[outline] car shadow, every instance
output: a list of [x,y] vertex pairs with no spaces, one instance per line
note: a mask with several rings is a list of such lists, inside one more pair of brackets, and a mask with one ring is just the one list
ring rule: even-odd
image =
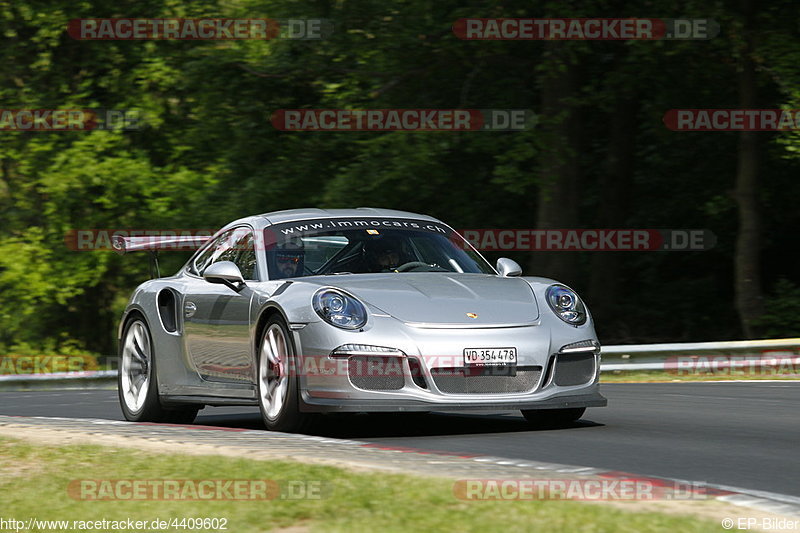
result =
[[574,429],[601,425],[584,419],[559,428],[535,427],[518,414],[463,414],[459,413],[393,414],[372,414],[340,415],[324,417],[310,433],[315,435],[351,439],[368,439],[375,438],[441,436],[505,433]]
[[[465,435],[576,430],[604,426],[588,419],[582,419],[573,423],[557,427],[536,426],[526,421],[518,412],[481,414],[467,413],[437,413],[382,413],[334,414],[319,416],[307,434],[317,436],[346,439],[360,439]],[[203,425],[258,430],[266,429],[258,412],[220,415],[210,414],[203,416],[202,412],[195,423]]]

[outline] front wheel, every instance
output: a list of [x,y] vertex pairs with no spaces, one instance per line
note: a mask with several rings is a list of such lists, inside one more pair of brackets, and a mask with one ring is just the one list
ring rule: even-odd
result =
[[198,407],[190,406],[167,409],[161,405],[158,395],[158,387],[155,369],[155,360],[152,339],[148,328],[143,319],[138,317],[129,321],[125,328],[120,347],[120,366],[118,376],[118,390],[121,409],[126,420],[137,422],[159,422],[189,424],[193,422],[198,412]]
[[268,320],[261,339],[258,360],[258,377],[257,381],[260,411],[267,429],[274,431],[297,432],[308,427],[311,415],[299,411],[299,387],[298,378],[294,370],[297,359],[293,344],[284,321],[277,315]]
[[527,421],[538,427],[560,427],[567,426],[581,418],[585,412],[586,408],[570,408],[566,409],[552,409],[530,410],[520,410]]

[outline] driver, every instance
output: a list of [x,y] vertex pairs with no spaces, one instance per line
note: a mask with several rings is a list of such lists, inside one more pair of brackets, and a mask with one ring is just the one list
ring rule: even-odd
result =
[[304,262],[304,250],[298,246],[288,242],[284,247],[277,249],[275,252],[276,279],[290,278],[302,275]]

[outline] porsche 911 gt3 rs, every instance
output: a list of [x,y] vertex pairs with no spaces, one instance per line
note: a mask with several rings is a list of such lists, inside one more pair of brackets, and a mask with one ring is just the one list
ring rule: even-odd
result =
[[445,223],[428,216],[386,209],[361,208],[345,210],[304,209],[269,213],[235,220],[210,237],[118,238],[113,245],[121,252],[157,249],[190,242],[200,247],[176,275],[147,281],[136,288],[124,312],[119,329],[120,362],[119,393],[121,407],[127,420],[190,423],[203,406],[257,405],[269,430],[302,431],[316,413],[519,409],[531,422],[560,423],[579,419],[587,407],[607,405],[598,388],[600,348],[588,308],[572,289],[551,279],[522,276],[518,264],[502,257],[493,268],[470,244]]

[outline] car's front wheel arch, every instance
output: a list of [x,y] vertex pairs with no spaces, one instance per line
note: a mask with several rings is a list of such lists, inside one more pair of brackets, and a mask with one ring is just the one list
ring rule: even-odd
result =
[[[259,407],[266,427],[271,430],[290,432],[297,432],[308,428],[314,416],[300,410],[302,399],[297,346],[287,321],[280,312],[274,312],[264,321],[264,327],[259,329],[256,357],[256,385]],[[274,391],[282,391],[276,396]]]
[[275,305],[269,305],[262,309],[256,321],[255,327],[253,331],[252,350],[254,374],[253,375],[253,385],[257,386],[259,354],[261,347],[261,342],[265,330],[269,321],[274,317],[278,317],[285,325],[290,336],[297,354],[300,354],[301,347],[298,339],[294,332],[289,326],[290,322],[283,309]]
[[288,321],[283,312],[278,308],[274,306],[268,306],[262,310],[257,320],[254,335],[255,342],[254,343],[254,354],[257,359],[258,355],[258,351],[260,348],[260,342],[267,324],[272,317],[279,316],[288,325]]

